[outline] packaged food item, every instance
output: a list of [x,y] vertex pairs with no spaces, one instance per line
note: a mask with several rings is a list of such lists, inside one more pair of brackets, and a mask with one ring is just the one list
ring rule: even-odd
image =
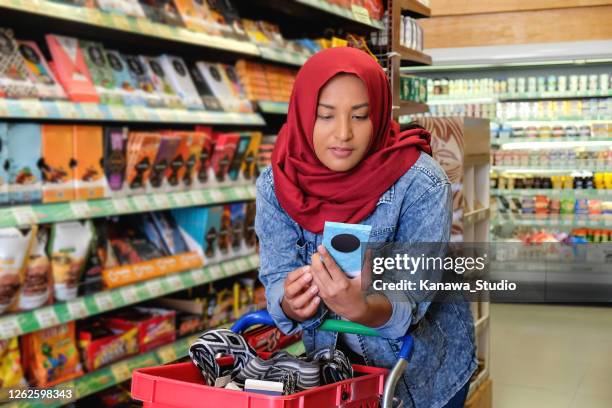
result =
[[96,91],[100,98],[100,102],[104,104],[118,104],[122,103],[122,99],[116,88],[115,77],[109,63],[108,63],[105,50],[101,43],[79,40],[79,45],[82,51],[90,75]]
[[98,219],[93,220],[94,230],[94,235],[91,241],[91,246],[88,252],[89,255],[85,264],[82,281],[79,288],[79,293],[81,296],[96,293],[103,290],[102,271],[106,266],[108,258],[108,242],[107,223],[105,219]]
[[244,240],[245,220],[245,203],[234,203],[229,205],[230,209],[231,223],[231,245],[232,251],[236,254],[244,254],[246,251],[246,244]]
[[25,64],[23,58],[18,49],[12,30],[0,27],[0,98],[36,98],[38,94],[34,85],[29,78],[29,73]]
[[228,258],[231,246],[231,233],[232,229],[231,220],[231,211],[230,206],[231,205],[227,204],[222,206],[223,209],[221,217],[221,223],[217,241],[218,243],[219,253],[222,259]]
[[159,60],[164,70],[168,76],[169,81],[177,95],[179,95],[185,106],[191,109],[204,109],[203,103],[190,76],[184,61],[178,57],[167,55],[162,55]]
[[36,227],[26,230],[22,230],[12,227],[0,229],[0,314],[17,309],[20,292],[23,286],[25,270],[28,258],[31,251],[33,239],[37,231]]
[[210,161],[213,153],[216,142],[216,137],[217,133],[214,133],[211,127],[197,126],[196,131],[204,134],[202,147],[199,156],[198,162],[196,166],[197,180],[199,186],[207,186],[212,176],[212,169]]
[[108,233],[113,255],[119,265],[131,265],[164,257],[168,255],[161,244],[161,238],[154,225],[147,221],[148,216],[136,215],[124,217],[119,220],[115,220],[109,223],[109,231]]
[[5,122],[0,122],[0,206],[7,204],[9,201],[9,174],[8,170],[10,165],[8,151],[8,124]]
[[140,18],[145,18],[145,14],[137,0],[96,0],[96,5],[102,10],[113,13],[123,14],[129,16]]
[[199,132],[191,132],[191,136],[187,148],[187,154],[184,167],[185,169],[183,176],[181,179],[183,187],[188,190],[195,186],[197,180],[196,177],[203,149],[209,134],[205,132]]
[[35,203],[42,201],[42,174],[39,166],[39,162],[41,158],[41,129],[39,124],[9,124],[7,129],[6,146],[8,161],[8,187],[9,201],[12,203]]
[[250,142],[248,147],[244,155],[244,159],[241,168],[241,177],[245,180],[254,180],[258,175],[257,156],[259,148],[262,138],[262,132],[255,131],[251,133]]
[[115,197],[119,197],[125,195],[126,191],[124,183],[126,173],[127,159],[127,151],[128,129],[125,127],[106,127],[104,130],[104,158],[103,162],[104,168],[104,173],[108,183],[109,195]]
[[193,334],[200,333],[204,328],[202,316],[196,314],[192,314],[180,311],[176,315],[176,330],[178,338]]
[[250,201],[246,203],[245,214],[245,227],[244,238],[248,249],[254,249],[257,243],[257,238],[255,230],[255,218],[256,206],[254,201]]
[[237,143],[235,152],[229,167],[228,169],[228,173],[230,180],[234,181],[238,179],[239,173],[245,162],[245,157],[246,153],[249,148],[251,141],[251,132],[241,132]]
[[79,377],[83,374],[76,343],[75,322],[70,322],[21,336],[24,367],[30,384],[36,387],[45,388]]
[[251,278],[241,278],[233,282],[233,293],[234,297],[233,312],[233,318],[236,320],[245,314],[256,310],[253,298],[253,293],[255,284],[255,280]]
[[246,101],[246,97],[235,72],[236,71],[232,71],[232,76],[234,84],[226,74],[225,66],[223,64],[204,62],[198,62],[196,65],[200,73],[203,77],[216,98],[220,101],[225,111],[237,112],[244,111],[249,111],[250,103],[247,107],[242,107],[241,98]]
[[211,166],[215,175],[215,181],[218,183],[222,183],[226,181],[226,177],[229,167],[234,155],[239,138],[239,134],[235,133],[220,133],[216,139],[215,147],[213,155],[211,159]]
[[128,139],[127,170],[126,180],[130,194],[143,194],[146,190],[146,184],[161,141],[161,135],[157,133],[137,132],[130,132]]
[[190,145],[193,139],[191,132],[170,132],[170,136],[178,140],[178,144],[173,156],[169,164],[169,166],[166,172],[166,176],[168,187],[167,186],[168,191],[178,191],[182,190],[186,187],[182,181],[186,173],[186,163],[189,153]]
[[159,23],[177,26],[184,26],[180,15],[173,1],[171,0],[139,0],[141,6],[146,16],[150,19]]
[[121,97],[124,105],[128,106],[145,105],[145,101],[142,94],[137,92],[137,86],[133,81],[126,63],[119,52],[114,50],[106,50],[106,56],[113,73],[115,81],[116,90]]
[[54,71],[67,94],[70,100],[77,102],[86,102],[99,103],[100,99],[93,84],[85,59],[84,52],[80,49],[77,38],[49,34],[45,36],[53,60],[52,64]]
[[27,385],[25,381],[23,369],[21,361],[21,356],[18,339],[17,337],[7,338],[9,339],[0,339],[0,390],[13,389]]
[[151,214],[151,217],[156,228],[162,240],[163,247],[169,255],[173,255],[188,252],[188,248],[182,236],[176,221],[169,212],[156,212]]
[[97,319],[94,320],[90,319],[79,324],[78,331],[78,343],[83,359],[84,366],[87,371],[94,371],[104,366],[138,353],[139,349],[138,340],[138,329],[134,327],[128,330],[114,329],[107,326],[106,321]]
[[185,25],[188,29],[204,33],[208,33],[207,26],[210,25],[202,13],[202,8],[198,7],[198,3],[205,3],[205,2],[194,0],[175,0],[174,3]]
[[362,244],[369,241],[371,226],[358,224],[339,223],[326,221],[325,224],[322,243],[341,269],[351,278],[361,275],[363,257]]
[[24,41],[18,40],[19,50],[22,56],[31,81],[35,84],[36,90],[40,99],[66,99],[67,97],[65,92],[47,63],[45,58],[35,42],[31,41]]
[[49,230],[42,225],[32,239],[31,250],[26,262],[23,284],[19,298],[19,310],[32,310],[51,303],[52,297],[52,287],[51,264],[46,252],[49,236]]
[[[225,286],[217,290],[214,285],[210,282],[207,298],[207,315],[208,327],[214,328],[232,321],[234,316],[233,311],[234,302],[233,289]],[[222,283],[217,283],[217,285],[222,285]]]
[[54,295],[56,300],[65,301],[76,298],[79,284],[84,267],[91,248],[91,243],[94,237],[94,230],[91,220],[81,221],[65,222],[53,224],[49,246],[54,284]]
[[159,107],[163,106],[163,98],[156,92],[155,87],[139,57],[134,55],[121,55],[126,63],[132,79],[132,83],[136,85],[136,92],[140,94],[145,101],[147,106],[154,107]]
[[175,92],[167,77],[163,67],[155,57],[139,56],[140,60],[144,68],[146,73],[158,95],[160,95],[163,105],[170,108],[185,108],[179,96]]
[[144,353],[159,346],[172,342],[176,339],[175,324],[176,311],[157,308],[133,307],[118,312],[106,320],[109,328],[128,331],[136,328],[137,331],[139,352]]
[[163,191],[168,191],[168,188],[166,176],[169,168],[176,156],[176,154],[181,142],[180,138],[173,135],[162,135],[156,157],[154,161],[146,184],[148,192]]
[[103,169],[104,151],[103,128],[99,126],[74,125],[74,157],[76,164],[74,172],[75,184],[75,198],[84,200],[102,198],[107,195],[107,185],[105,173]]
[[42,159],[41,166],[43,181],[43,202],[49,203],[52,202],[69,201],[74,199],[74,171],[73,140],[74,126],[70,125],[54,125],[46,124],[42,126]]
[[244,334],[244,338],[251,347],[259,353],[264,352],[268,352],[272,353],[283,349],[301,340],[301,333],[297,333],[292,335],[286,335],[277,328],[275,327],[261,327],[249,331]]
[[199,68],[196,64],[188,64],[189,73],[196,89],[199,95],[202,100],[205,109],[211,111],[223,111],[224,109],[222,105],[213,92],[207,82],[204,78]]

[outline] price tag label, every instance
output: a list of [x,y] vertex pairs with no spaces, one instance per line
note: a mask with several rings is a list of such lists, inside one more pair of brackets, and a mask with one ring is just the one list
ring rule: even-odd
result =
[[75,105],[74,104],[69,102],[64,102],[66,103],[62,103],[59,110],[62,118],[76,119],[80,116]]
[[168,201],[168,196],[164,194],[157,194],[153,196],[153,200],[157,208],[169,208],[170,206],[169,199]]
[[60,322],[54,308],[50,307],[38,310],[34,312],[35,317],[41,327],[51,327],[60,324]]
[[239,272],[238,267],[235,261],[229,261],[231,262],[224,263],[224,265],[223,266],[227,275],[233,275]]
[[104,25],[104,20],[102,15],[100,11],[96,9],[86,9],[87,15],[86,19],[88,23],[96,25]]
[[32,207],[28,206],[22,207],[16,207],[11,210],[14,217],[18,225],[24,225],[33,224],[37,223],[38,219]]
[[189,194],[189,196],[193,204],[200,204],[204,202],[206,200],[202,191],[190,191]]
[[140,300],[138,293],[135,287],[129,286],[122,289],[121,294],[126,303],[127,304],[131,304],[139,302]]
[[151,209],[149,204],[148,197],[144,196],[140,195],[142,196],[136,196],[132,197],[132,199],[136,207],[139,211],[147,211]]
[[67,307],[71,318],[75,320],[80,319],[89,315],[84,299],[77,299],[67,303]]
[[0,116],[4,117],[8,116],[9,110],[6,99],[2,98],[0,98]]
[[102,113],[97,104],[89,103],[81,103],[80,107],[83,111],[85,117],[88,118],[98,119],[102,118]]
[[213,279],[217,279],[223,277],[223,271],[218,263],[213,265],[212,264],[209,268],[210,273]]
[[166,277],[166,281],[171,288],[177,290],[183,287],[183,283],[179,277],[175,274]]
[[158,354],[158,355],[162,361],[162,362],[166,363],[175,361],[178,359],[175,351],[173,347],[171,346],[167,346],[159,349]]
[[109,105],[108,108],[112,119],[117,120],[123,120],[127,119],[127,112],[124,110],[127,108],[114,105]]
[[122,382],[130,378],[131,376],[131,372],[127,364],[128,363],[119,363],[111,366],[111,371],[117,383],[118,382]]
[[98,307],[100,311],[110,310],[113,309],[113,304],[111,296],[107,293],[98,293],[95,297],[95,302]]
[[189,196],[185,193],[179,192],[181,193],[176,193],[173,197],[177,205],[177,206],[184,207],[191,205],[191,201]]
[[197,269],[192,271],[191,270],[191,275],[195,283],[204,283],[206,280],[206,276],[205,272],[201,269]]
[[242,271],[246,271],[250,269],[249,263],[247,262],[245,258],[239,258],[241,259],[237,259],[236,261],[238,268]]
[[115,198],[117,199],[113,199],[113,205],[117,213],[127,213],[131,211],[131,207],[128,199],[126,198]]
[[584,226],[586,225],[586,221],[583,219],[578,219],[577,221],[577,225],[580,226]]
[[91,216],[92,211],[88,203],[84,201],[76,201],[70,203],[72,213],[73,213],[76,218],[87,218]]
[[111,17],[111,22],[114,27],[117,28],[124,30],[131,30],[131,28],[128,20],[126,16],[121,15],[117,14],[112,14]]
[[154,280],[146,283],[146,287],[149,292],[150,292],[152,296],[157,297],[163,294],[164,290],[160,282],[156,280]]
[[39,100],[30,100],[32,101],[28,101],[27,106],[26,104],[22,105],[23,107],[27,109],[28,114],[29,116],[39,118],[46,117],[47,113],[42,104]]
[[212,189],[210,192],[212,197],[215,202],[221,202],[225,201],[225,195],[221,190],[217,189]]
[[352,9],[353,15],[356,20],[365,24],[371,24],[371,21],[368,10],[363,7],[355,5],[352,5]]
[[7,338],[16,336],[22,333],[18,323],[16,317],[10,316],[0,320],[0,338]]

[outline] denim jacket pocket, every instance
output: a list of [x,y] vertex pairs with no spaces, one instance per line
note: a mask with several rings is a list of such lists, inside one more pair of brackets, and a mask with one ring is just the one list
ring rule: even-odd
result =
[[[408,368],[404,375],[405,380],[410,387],[421,387],[430,382],[431,379],[436,373],[446,357],[447,350],[446,337],[442,330],[436,321],[431,321],[427,319],[421,319],[413,333],[414,343],[413,352],[408,364]],[[401,341],[397,340],[393,340],[399,346],[401,346]],[[391,346],[397,356],[396,347]],[[411,370],[412,366],[419,371]]]

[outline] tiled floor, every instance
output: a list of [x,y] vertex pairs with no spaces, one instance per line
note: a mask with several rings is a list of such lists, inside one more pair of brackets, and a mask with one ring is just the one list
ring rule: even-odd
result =
[[612,307],[595,307],[544,305],[524,305],[492,304],[491,309],[491,373],[493,381],[493,408],[612,408]]

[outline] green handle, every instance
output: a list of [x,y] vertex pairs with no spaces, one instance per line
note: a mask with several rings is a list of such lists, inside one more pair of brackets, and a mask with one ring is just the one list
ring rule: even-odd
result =
[[375,329],[356,323],[348,321],[333,319],[327,319],[319,326],[318,330],[329,331],[356,334],[375,337],[379,337],[380,335]]

